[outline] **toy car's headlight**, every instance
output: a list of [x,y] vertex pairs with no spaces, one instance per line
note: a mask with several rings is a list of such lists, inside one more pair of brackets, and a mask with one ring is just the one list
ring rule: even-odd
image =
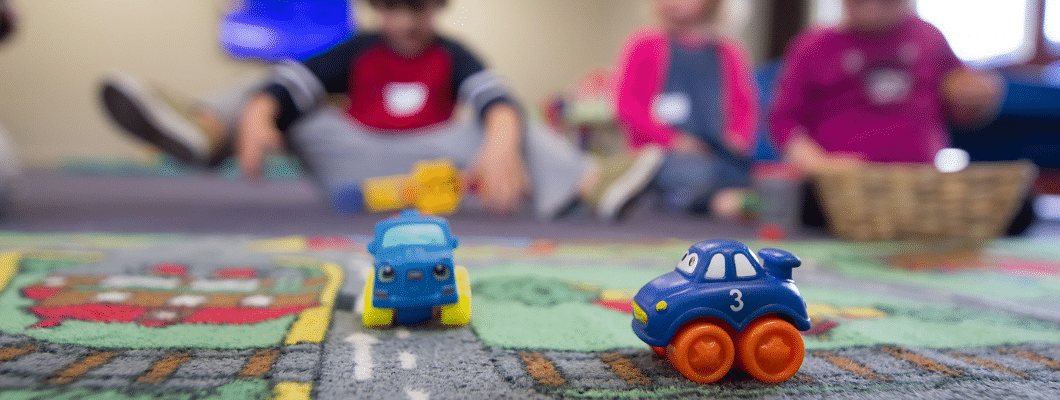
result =
[[396,270],[392,266],[386,265],[381,265],[378,271],[378,277],[379,281],[384,283],[393,282],[396,276]]
[[636,302],[633,302],[632,308],[635,319],[639,321],[644,324],[647,324],[648,318],[646,314]]
[[433,275],[436,280],[443,281],[448,279],[450,274],[450,268],[444,264],[439,263],[433,267]]

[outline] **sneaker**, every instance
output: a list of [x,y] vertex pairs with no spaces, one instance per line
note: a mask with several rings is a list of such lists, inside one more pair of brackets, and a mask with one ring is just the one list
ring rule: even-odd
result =
[[659,146],[645,146],[635,155],[621,154],[605,160],[600,164],[600,176],[599,181],[593,191],[586,200],[593,208],[598,218],[607,222],[617,222],[625,215],[634,201],[644,193],[660,169],[665,159],[665,151]]
[[194,101],[182,96],[164,92],[155,88],[149,88],[133,77],[123,74],[114,74],[103,81],[101,89],[101,99],[112,119],[127,132],[155,146],[183,162],[194,165],[207,166],[212,162],[219,144],[213,144],[205,129],[197,124],[194,117]]

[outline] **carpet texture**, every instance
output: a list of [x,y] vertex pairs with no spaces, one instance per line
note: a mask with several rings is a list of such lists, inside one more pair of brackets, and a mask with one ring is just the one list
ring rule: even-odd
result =
[[671,269],[691,241],[624,242],[558,242],[512,238],[464,237],[455,259],[472,271],[472,325],[457,330],[431,324],[376,330],[361,327],[357,298],[371,260],[364,250],[365,236],[290,237],[147,235],[143,236],[0,234],[0,399],[130,399],[153,398],[202,399],[349,399],[745,398],[1055,398],[1060,396],[1060,310],[1055,310],[1060,284],[1060,254],[1046,241],[999,241],[976,255],[929,256],[939,250],[914,244],[853,245],[827,241],[772,244],[800,254],[807,263],[793,274],[809,305],[813,328],[803,336],[808,353],[796,377],[780,384],[763,384],[736,370],[714,385],[690,383],[637,339],[630,330],[629,297],[648,280]]

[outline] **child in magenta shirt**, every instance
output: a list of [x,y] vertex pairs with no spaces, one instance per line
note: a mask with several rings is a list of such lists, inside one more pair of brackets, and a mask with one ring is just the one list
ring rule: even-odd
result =
[[667,156],[653,186],[660,192],[666,209],[685,211],[708,208],[722,215],[733,215],[737,201],[749,184],[750,152],[756,120],[756,96],[746,52],[740,44],[718,32],[715,22],[723,2],[719,0],[654,0],[663,29],[647,29],[631,35],[619,63],[616,105],[619,120],[627,130],[630,144],[635,149],[652,143],[667,148]]
[[845,0],[845,21],[839,27],[807,31],[794,40],[785,58],[771,120],[773,138],[790,160],[808,169],[850,166],[863,161],[880,162],[931,162],[938,151],[949,145],[949,123],[971,124],[992,116],[1001,97],[1000,81],[991,75],[967,69],[950,48],[944,37],[936,28],[914,15],[912,2],[905,0]]

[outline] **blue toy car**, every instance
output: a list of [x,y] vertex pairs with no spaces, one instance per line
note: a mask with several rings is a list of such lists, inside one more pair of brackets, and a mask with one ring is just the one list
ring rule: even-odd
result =
[[369,327],[387,326],[395,322],[406,325],[424,322],[432,318],[435,307],[440,308],[440,320],[444,325],[463,326],[469,322],[471,297],[469,277],[466,268],[453,265],[453,251],[458,245],[458,239],[452,235],[447,221],[443,218],[423,216],[413,210],[406,210],[401,215],[377,223],[373,240],[367,249],[375,258],[372,275],[365,283],[363,323]]
[[762,249],[757,256],[744,244],[730,240],[709,240],[693,245],[678,263],[676,269],[653,280],[641,288],[634,298],[632,327],[635,334],[689,379],[701,383],[715,382],[729,371],[734,362],[755,379],[766,382],[781,382],[793,376],[801,366],[804,355],[804,345],[799,331],[811,328],[806,305],[792,278],[792,269],[801,265],[801,260],[793,254],[778,249]]

